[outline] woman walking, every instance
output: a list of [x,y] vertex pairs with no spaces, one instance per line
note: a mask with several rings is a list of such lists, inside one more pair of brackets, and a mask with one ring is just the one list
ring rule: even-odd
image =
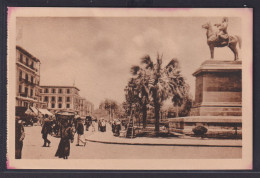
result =
[[61,137],[57,152],[56,152],[55,156],[59,157],[60,158],[68,159],[68,157],[70,154],[70,141],[72,144],[74,140],[74,136],[73,127],[72,129],[70,122],[69,124],[67,120],[62,127],[61,130]]

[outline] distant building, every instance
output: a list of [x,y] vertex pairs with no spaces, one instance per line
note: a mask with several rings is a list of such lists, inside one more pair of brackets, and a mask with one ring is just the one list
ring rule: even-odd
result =
[[79,114],[82,118],[83,117],[87,115],[86,109],[85,111],[86,99],[82,97],[80,98],[79,99],[79,107],[80,108],[79,111],[80,109]]
[[94,104],[87,100],[86,99],[85,110],[87,114],[88,115],[92,115],[94,110]]
[[41,102],[39,93],[40,87],[39,88],[40,82],[40,60],[21,47],[20,46],[16,46],[16,97],[16,106],[21,107],[27,107],[32,106],[30,107],[45,108],[47,103]]
[[90,102],[85,99],[86,98],[81,97],[80,100],[80,111],[79,115],[82,117],[84,117],[88,115],[92,115],[94,107],[94,105]]
[[41,100],[42,101],[47,103],[47,106],[49,110],[53,113],[58,112],[56,111],[66,110],[75,112],[78,114],[80,114],[80,100],[79,91],[80,91],[77,87],[73,86],[41,86],[40,92]]

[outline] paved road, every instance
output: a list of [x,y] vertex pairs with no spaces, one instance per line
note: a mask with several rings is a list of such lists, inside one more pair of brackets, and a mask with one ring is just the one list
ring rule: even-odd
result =
[[[132,145],[128,145],[106,144],[90,142],[87,143],[86,147],[80,146],[75,146],[76,142],[71,144],[71,153],[69,159],[119,159],[117,158],[126,159],[191,159],[197,159],[226,158],[224,159],[233,158],[241,158],[242,154],[242,148],[222,147],[203,147],[181,146],[154,146]],[[32,127],[25,127],[25,131],[26,135],[24,142],[24,146],[22,156],[23,159],[59,159],[54,156],[58,146],[59,138],[48,136],[51,142],[51,147],[42,147],[43,141],[40,131],[41,131],[41,126],[34,126]],[[87,132],[85,136],[92,134],[91,132]]]

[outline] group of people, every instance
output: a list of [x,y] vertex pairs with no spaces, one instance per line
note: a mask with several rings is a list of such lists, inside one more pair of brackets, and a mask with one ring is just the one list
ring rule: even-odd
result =
[[112,127],[112,131],[114,135],[115,136],[119,136],[120,135],[120,131],[122,127],[121,128],[121,123],[119,119],[115,119],[117,120],[113,120],[112,125],[111,123]]
[[[60,137],[60,141],[55,156],[61,158],[67,159],[70,154],[70,143],[74,143],[74,136],[77,132],[77,141],[76,146],[86,146],[86,143],[84,133],[84,123],[86,126],[86,130],[89,130],[89,126],[93,125],[94,128],[94,122],[86,122],[91,120],[88,119],[90,118],[82,118],[78,116],[76,116],[72,119],[63,119],[57,120],[57,118],[53,118],[46,114],[46,115],[43,116],[41,132],[43,140],[43,147],[50,147],[51,143],[52,142],[48,139],[48,135],[52,135],[55,134],[55,135]],[[18,116],[17,115],[15,126],[16,130],[15,145],[15,158],[17,159],[21,159],[22,155],[23,141],[25,137],[24,127],[24,123],[22,119]],[[88,126],[87,123],[92,123]]]
[[98,121],[98,130],[101,132],[106,132],[106,121],[105,120],[101,118],[102,119]]
[[[93,121],[91,117],[87,116],[86,118],[82,118],[76,115],[73,119],[62,119],[54,118],[46,114],[43,118],[41,132],[43,140],[43,147],[50,147],[51,143],[52,142],[48,139],[48,135],[54,135],[60,137],[60,141],[55,156],[61,158],[67,159],[70,154],[70,143],[74,143],[74,136],[77,132],[77,139],[76,146],[86,146],[87,142],[85,140],[84,131],[89,131],[91,127],[93,133],[95,130],[95,121]],[[25,136],[23,122],[17,116],[16,121],[16,127],[15,150],[15,159],[21,159],[22,155],[23,139],[24,141]],[[121,123],[119,119],[112,122],[112,130],[115,136],[119,136],[121,128]],[[102,117],[98,122],[98,130],[101,132],[106,132],[106,122]],[[85,130],[84,128],[84,124],[86,125]]]

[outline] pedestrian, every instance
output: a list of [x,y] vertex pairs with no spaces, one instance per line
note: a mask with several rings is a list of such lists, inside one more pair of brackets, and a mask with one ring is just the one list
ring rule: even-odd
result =
[[115,120],[113,120],[111,124],[112,128],[112,132],[114,135],[115,131]]
[[95,132],[95,123],[96,122],[92,121],[92,126],[91,124],[92,128],[92,132]]
[[106,124],[104,120],[105,119],[102,119],[101,124],[101,132],[105,132],[106,130]]
[[73,143],[74,139],[74,133],[71,125],[67,120],[61,127],[61,137],[59,145],[57,150],[55,156],[61,158],[68,159],[68,157],[70,154],[70,143]]
[[84,138],[84,126],[82,121],[80,117],[78,117],[77,120],[76,131],[78,135],[77,142],[76,146],[80,146],[80,142],[83,143],[84,147],[86,144],[85,138],[83,142],[82,138],[81,140],[82,134]]
[[48,143],[48,147],[49,147],[51,142],[49,141],[47,137],[49,136],[47,135],[51,133],[51,121],[49,119],[47,114],[46,113],[45,117],[41,133],[42,133],[42,138],[44,139],[44,143],[43,147],[46,147]]
[[99,118],[98,123],[98,131],[101,131],[101,120]]
[[117,119],[115,125],[115,131],[114,135],[117,136],[121,135],[120,134],[121,127],[121,123],[119,119]]
[[16,138],[15,136],[15,159],[21,159],[22,157],[23,139],[24,141],[25,136],[24,127],[22,121],[19,116],[16,116],[16,120],[15,125],[16,129],[15,134]]

